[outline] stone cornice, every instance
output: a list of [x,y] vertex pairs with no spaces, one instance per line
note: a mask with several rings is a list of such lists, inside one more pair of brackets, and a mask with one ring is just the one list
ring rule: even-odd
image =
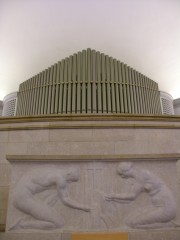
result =
[[180,159],[180,154],[178,153],[169,153],[167,154],[130,154],[110,155],[8,155],[7,154],[6,159],[11,162],[16,161],[34,161],[32,162],[41,161],[50,161],[48,160],[57,161],[69,161],[67,160],[74,161],[93,161],[91,160],[98,161],[112,161],[131,160],[176,160]]
[[19,116],[9,117],[1,117],[0,120],[0,124],[7,123],[15,123],[34,122],[41,122],[68,121],[154,121],[159,122],[157,121],[166,122],[180,122],[180,115],[154,115],[126,114],[65,114],[61,115],[57,114],[51,114],[47,115],[41,115],[29,116],[25,116],[17,117]]

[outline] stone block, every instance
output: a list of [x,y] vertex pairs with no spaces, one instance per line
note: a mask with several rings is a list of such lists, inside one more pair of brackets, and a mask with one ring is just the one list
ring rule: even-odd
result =
[[4,187],[9,185],[9,182],[11,170],[11,166],[8,162],[6,163],[0,163],[0,187]]
[[134,140],[135,138],[136,131],[135,130],[127,129],[93,129],[93,141],[98,142],[106,141],[107,142],[130,142]]
[[0,142],[0,163],[5,163],[6,162],[7,164],[6,160],[6,156],[8,148],[8,143],[6,143]]
[[7,131],[0,131],[0,143],[7,143],[8,141],[9,132]]
[[70,154],[71,148],[71,143],[67,142],[49,142],[47,143],[29,143],[28,146],[28,151],[27,149],[28,154],[39,155],[46,155],[44,154],[51,155],[65,155]]
[[11,143],[8,143],[7,147],[7,151],[6,153],[7,155],[12,154],[20,154],[24,155],[27,154],[27,143],[20,143],[15,142]]
[[71,149],[70,154],[73,154],[80,155],[78,154],[87,155],[89,154],[96,155],[114,154],[114,142],[74,142],[72,143],[71,144]]
[[129,240],[179,240],[180,238],[180,230],[167,230],[163,229],[165,230],[151,230],[147,231],[147,230],[135,232],[134,231],[130,232],[129,233]]
[[0,210],[7,209],[8,199],[9,191],[9,187],[0,187]]
[[15,143],[22,142],[20,143],[29,142],[47,142],[49,139],[49,130],[23,130],[19,131],[10,131],[9,134],[9,142],[17,142]]
[[62,240],[61,238],[61,234],[59,233],[0,233],[0,240]]
[[92,141],[92,129],[58,129],[54,130],[50,130],[49,133],[49,141],[56,142],[87,142]]
[[61,240],[71,240],[72,238],[72,233],[62,233],[61,236]]

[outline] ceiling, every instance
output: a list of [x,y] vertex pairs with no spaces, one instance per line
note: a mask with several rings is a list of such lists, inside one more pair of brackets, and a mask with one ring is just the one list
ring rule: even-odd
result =
[[0,0],[0,100],[9,93],[17,91],[20,83],[24,81],[65,57],[89,47],[113,57],[125,63],[158,83],[160,90],[170,93],[174,99],[180,97],[180,0]]

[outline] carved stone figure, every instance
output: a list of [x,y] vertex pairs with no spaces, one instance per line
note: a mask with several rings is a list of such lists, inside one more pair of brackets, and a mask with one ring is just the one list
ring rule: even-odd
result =
[[[90,212],[90,208],[74,201],[69,198],[68,194],[67,187],[69,183],[79,181],[79,169],[70,169],[66,172],[59,169],[53,168],[41,168],[31,171],[22,177],[18,183],[14,191],[13,199],[13,203],[16,208],[27,215],[19,220],[15,225],[10,228],[10,230],[13,229],[23,228],[28,229],[45,229],[60,228],[64,225],[64,221],[60,213],[56,212],[53,208],[58,199],[66,206],[76,209],[82,210],[86,212]],[[56,189],[56,193],[48,197],[45,202],[35,198],[35,195],[49,189],[51,189],[54,187]]]
[[154,228],[172,226],[175,224],[172,220],[176,217],[176,204],[173,196],[169,188],[165,184],[162,180],[152,173],[145,169],[140,168],[136,168],[131,162],[123,162],[119,164],[117,171],[119,175],[123,178],[132,178],[135,180],[135,184],[131,192],[124,193],[118,194],[112,194],[104,197],[108,201],[114,201],[120,203],[129,203],[135,200],[138,195],[143,192],[147,192],[151,200],[152,204],[153,205],[142,208],[142,206],[129,215],[127,222],[128,225],[133,228]]

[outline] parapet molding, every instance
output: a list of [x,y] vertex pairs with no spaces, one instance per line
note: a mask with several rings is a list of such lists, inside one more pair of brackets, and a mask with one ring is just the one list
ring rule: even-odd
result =
[[132,161],[141,160],[148,160],[146,161],[153,160],[179,160],[180,158],[180,153],[168,153],[166,154],[130,154],[110,155],[6,155],[6,159],[10,162],[25,161],[34,161],[32,162],[41,161],[61,161],[69,161],[67,160],[74,161],[93,161],[91,160],[98,161],[115,161],[128,160]]
[[154,115],[134,114],[100,114],[102,115],[96,114],[67,114],[63,115],[55,114],[46,114],[48,115],[22,116],[18,116],[4,117],[0,118],[0,124],[12,123],[16,123],[37,122],[48,122],[65,121],[69,121],[67,122],[74,121],[143,121],[168,122],[180,122],[180,116],[170,115]]
[[41,130],[62,129],[116,129],[121,128],[128,129],[180,129],[180,116],[147,116],[141,115],[143,116],[135,115],[131,116],[127,115],[123,115],[88,115],[84,116],[70,115],[65,116],[53,115],[30,117],[18,117],[0,118],[0,131],[5,131],[28,130]]

